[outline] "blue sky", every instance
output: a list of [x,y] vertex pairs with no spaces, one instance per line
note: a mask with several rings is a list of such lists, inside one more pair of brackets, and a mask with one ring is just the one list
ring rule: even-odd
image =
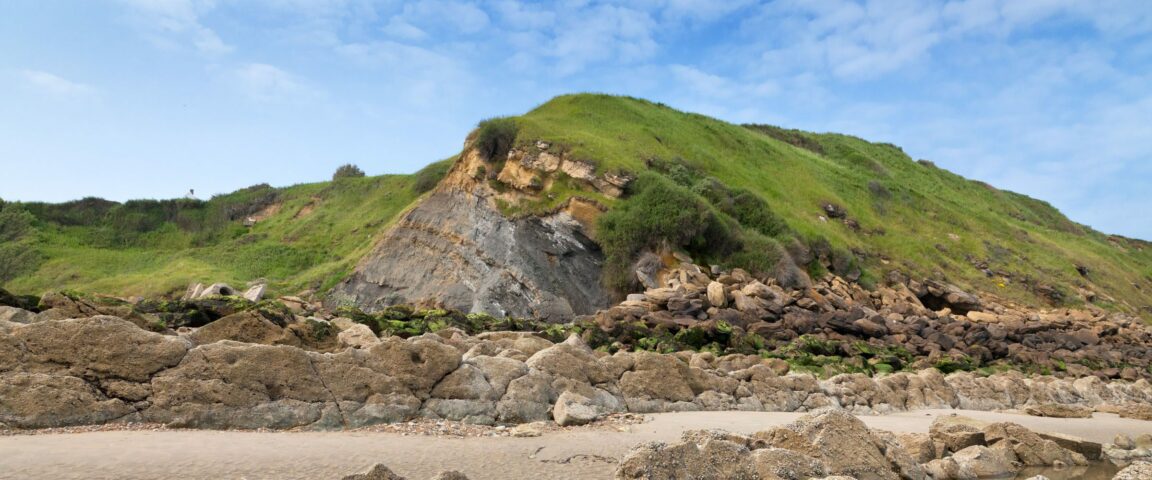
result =
[[591,91],[634,95],[730,121],[766,123],[807,130],[840,132],[901,145],[912,157],[929,159],[954,172],[1051,202],[1075,220],[1107,232],[1152,240],[1152,8],[1146,0],[771,1],[632,0],[624,2],[483,0],[372,1],[368,0],[3,0],[0,13],[0,199],[60,201],[95,195],[115,200],[177,197],[193,187],[201,198],[263,182],[284,185],[328,179],[338,165],[354,162],[370,174],[410,172],[458,151],[468,130],[485,117],[522,113],[560,93]]

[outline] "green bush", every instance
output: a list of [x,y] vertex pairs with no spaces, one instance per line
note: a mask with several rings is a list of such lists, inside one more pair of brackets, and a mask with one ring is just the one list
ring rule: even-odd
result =
[[365,172],[357,166],[349,163],[350,164],[345,164],[337,168],[332,177],[333,182],[342,178],[360,178],[365,176]]
[[479,123],[475,144],[476,148],[485,159],[492,161],[500,159],[507,155],[514,143],[519,129],[514,119],[509,117],[501,117],[484,120]]
[[628,289],[633,281],[629,274],[630,266],[640,252],[646,249],[657,249],[663,246],[685,250],[694,255],[698,254],[722,257],[740,249],[737,227],[730,219],[723,219],[702,199],[687,189],[671,182],[658,174],[646,172],[641,174],[633,184],[634,195],[627,201],[601,216],[598,222],[598,239],[606,255],[605,282],[607,286],[621,290]]

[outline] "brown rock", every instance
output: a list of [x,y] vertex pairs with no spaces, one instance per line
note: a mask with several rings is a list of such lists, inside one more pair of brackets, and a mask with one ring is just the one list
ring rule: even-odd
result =
[[20,346],[20,357],[13,353],[5,353],[5,344],[14,345],[0,339],[0,359],[11,357],[20,359],[19,368],[27,371],[60,372],[78,376],[121,379],[145,383],[155,373],[179,363],[188,351],[189,343],[181,338],[161,335],[143,330],[131,323],[115,317],[96,316],[89,318],[40,322],[15,329],[8,340]]
[[[893,480],[903,477],[924,479],[924,473],[897,444],[889,444],[874,435],[859,419],[841,410],[826,410],[805,416],[786,426],[754,434],[753,438],[760,439],[775,447],[796,451],[821,461],[827,468],[828,474],[847,475],[864,480]],[[898,471],[905,465],[913,471]],[[900,459],[894,462],[890,457]]]
[[583,425],[591,422],[595,420],[599,417],[599,413],[595,407],[591,405],[591,400],[583,396],[571,391],[566,391],[560,395],[555,404],[552,411],[554,420],[558,425],[563,426]]
[[1054,441],[1044,439],[1035,433],[1018,424],[1008,422],[992,423],[982,429],[989,445],[994,447],[999,443],[1006,443],[1015,454],[1019,462],[1026,466],[1050,466],[1059,462],[1065,465],[1088,465],[1085,456],[1062,447]]
[[1112,480],[1146,480],[1152,477],[1152,463],[1144,461],[1133,463],[1116,474]]
[[1015,474],[1018,470],[1012,459],[1006,458],[1003,454],[985,446],[978,445],[965,448],[954,454],[949,458],[958,465],[959,474],[956,478],[996,478],[1009,477]]
[[377,463],[364,472],[346,476],[341,480],[406,480],[405,477],[400,476],[391,471],[389,468],[382,464]]
[[720,308],[726,306],[727,302],[727,297],[722,283],[715,281],[713,281],[708,284],[707,291],[707,299],[711,305]]
[[0,422],[18,428],[43,428],[105,423],[136,412],[132,406],[119,399],[110,399],[89,384],[79,378],[70,376],[35,373],[9,372],[0,375]]
[[224,340],[266,345],[287,345],[300,346],[301,342],[297,337],[278,325],[267,319],[255,311],[245,311],[221,318],[198,329],[187,337],[198,345],[204,345]]
[[971,418],[957,415],[958,416],[938,416],[929,427],[930,437],[944,446],[946,452],[937,452],[939,456],[947,452],[957,452],[969,447],[985,444],[985,435],[982,428],[988,424]]
[[1100,460],[1102,453],[1102,444],[1070,435],[1053,433],[1035,432],[1041,438],[1055,442],[1062,447],[1069,450],[1080,454],[1090,461],[1095,461]]
[[1152,404],[1140,403],[1132,403],[1134,404],[1123,405],[1119,412],[1119,416],[1122,418],[1128,418],[1142,420],[1152,421]]
[[1045,404],[1041,405],[1030,405],[1025,408],[1025,412],[1030,415],[1043,417],[1064,418],[1091,418],[1094,409],[1089,407],[1080,405],[1062,404]]

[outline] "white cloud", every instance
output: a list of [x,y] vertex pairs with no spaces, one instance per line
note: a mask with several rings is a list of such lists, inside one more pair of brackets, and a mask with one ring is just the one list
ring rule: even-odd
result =
[[416,26],[443,28],[447,27],[456,33],[471,34],[480,32],[488,28],[490,21],[488,14],[475,3],[471,2],[451,0],[418,0],[420,1],[405,4],[402,11],[403,20]]
[[399,16],[393,16],[389,21],[382,29],[384,33],[392,37],[404,40],[417,41],[428,38],[428,34],[419,28],[405,21]]
[[98,93],[97,89],[87,84],[71,81],[51,73],[35,70],[21,70],[17,72],[23,84],[28,87],[49,95],[59,98],[69,98],[92,97]]
[[179,48],[187,43],[204,55],[220,55],[232,52],[235,48],[224,42],[214,30],[203,25],[200,16],[216,7],[216,0],[120,0],[136,14],[136,21],[146,32],[152,42],[162,47]]
[[304,101],[314,99],[324,95],[321,91],[310,86],[302,79],[290,73],[271,65],[260,63],[250,63],[242,66],[231,71],[228,76],[233,85],[252,100],[263,102],[286,101]]

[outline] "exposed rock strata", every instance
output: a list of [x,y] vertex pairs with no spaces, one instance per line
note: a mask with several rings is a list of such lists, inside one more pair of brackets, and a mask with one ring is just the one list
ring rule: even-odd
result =
[[[336,303],[352,303],[370,311],[400,303],[434,303],[462,311],[561,321],[608,306],[610,296],[598,283],[604,258],[597,245],[589,239],[577,213],[562,209],[550,215],[509,219],[500,212],[495,199],[506,195],[493,190],[483,178],[475,178],[480,168],[491,169],[497,165],[484,161],[474,149],[468,149],[439,186],[388,230],[372,252],[364,258],[350,277],[336,287],[332,297]],[[505,169],[519,168],[520,162],[505,161]]]

